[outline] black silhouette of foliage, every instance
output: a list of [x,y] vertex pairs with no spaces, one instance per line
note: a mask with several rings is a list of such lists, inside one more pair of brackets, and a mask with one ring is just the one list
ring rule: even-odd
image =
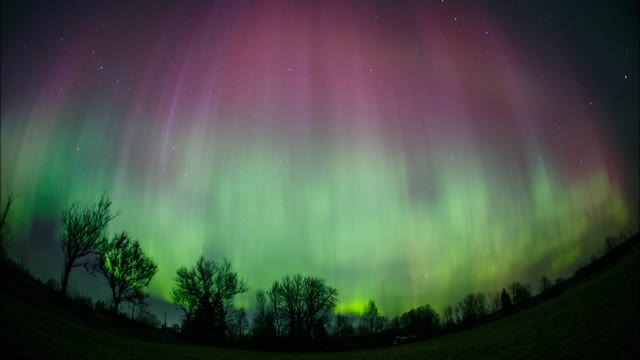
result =
[[509,290],[511,297],[513,305],[518,305],[523,303],[527,301],[531,297],[531,293],[530,286],[522,284],[518,282],[514,282],[509,286]]
[[603,254],[606,254],[610,252],[618,246],[620,242],[624,240],[625,238],[623,234],[621,232],[620,240],[614,236],[607,236],[605,239],[605,244],[603,250]]
[[479,293],[475,294],[469,294],[463,298],[463,299],[458,305],[462,319],[462,323],[467,324],[475,324],[488,314],[488,310],[486,302],[486,297],[484,293]]
[[353,323],[353,319],[348,316],[340,314],[336,314],[335,319],[334,336],[351,336],[355,335],[355,329]]
[[110,221],[118,214],[111,214],[111,202],[104,194],[97,204],[81,209],[79,203],[74,203],[68,208],[63,211],[61,220],[63,225],[63,230],[60,236],[60,245],[64,255],[64,263],[61,284],[61,292],[63,296],[66,296],[70,273],[73,268],[82,266],[89,270],[91,262],[88,255],[96,255],[101,252],[105,241],[104,232]]
[[380,319],[379,321],[380,314],[379,316],[379,311],[374,301],[369,301],[369,302],[363,313],[362,318],[362,326],[363,334],[371,334],[382,331],[382,329],[379,325]]
[[275,326],[278,333],[294,338],[311,339],[313,334],[323,330],[337,303],[337,290],[327,285],[324,279],[310,276],[296,275],[292,277],[286,275],[280,282],[276,281],[268,293],[274,315]]
[[453,306],[449,305],[447,306],[446,306],[443,312],[442,321],[444,327],[448,327],[449,328],[454,326],[456,322],[456,319],[454,310]]
[[501,302],[501,293],[499,292],[493,292],[495,293],[490,293],[488,294],[487,305],[487,314],[493,314],[498,312],[502,309]]
[[512,301],[510,296],[507,292],[506,289],[503,288],[501,294],[501,306],[503,310],[507,311],[511,309],[512,307]]
[[422,336],[432,335],[438,332],[440,323],[439,316],[428,303],[427,305],[412,309],[404,313],[400,318],[401,327],[407,332],[421,335]]
[[248,328],[249,324],[247,317],[246,310],[242,308],[237,309],[233,308],[229,310],[227,323],[229,324],[228,329],[228,333],[231,338],[240,339],[244,338],[246,334],[246,329]]
[[200,256],[194,267],[190,268],[183,267],[177,270],[176,284],[172,292],[172,301],[183,310],[185,317],[183,323],[183,329],[186,334],[203,341],[222,341],[227,331],[227,315],[235,295],[248,291],[246,283],[236,272],[232,271],[231,263],[226,259],[220,264]]
[[138,316],[136,316],[136,310],[138,315],[147,311],[148,307],[151,305],[150,296],[149,294],[144,292],[142,288],[136,288],[132,293],[127,299],[127,300],[131,305],[132,310],[132,314],[131,319],[138,319]]
[[542,276],[540,284],[540,288],[541,292],[544,292],[550,289],[553,285],[552,281],[546,276]]
[[397,333],[399,332],[401,327],[400,318],[399,316],[395,316],[388,322],[385,331],[391,333]]
[[8,216],[10,214],[10,210],[15,198],[14,194],[10,194],[4,203],[4,205],[1,210],[0,217],[0,259],[4,259],[6,256],[6,241],[9,235]]
[[99,273],[105,277],[111,290],[112,300],[112,308],[113,312],[118,312],[120,304],[124,301],[132,302],[132,307],[145,305],[146,297],[143,290],[149,283],[158,270],[157,266],[151,258],[144,253],[140,244],[137,240],[132,240],[125,231],[120,234],[114,235],[111,240],[105,241],[102,246],[102,250],[97,256],[97,263],[94,268]]
[[252,332],[254,337],[261,339],[268,339],[276,336],[276,330],[274,326],[274,315],[269,303],[266,293],[262,290],[258,290],[256,293],[256,313],[253,322]]

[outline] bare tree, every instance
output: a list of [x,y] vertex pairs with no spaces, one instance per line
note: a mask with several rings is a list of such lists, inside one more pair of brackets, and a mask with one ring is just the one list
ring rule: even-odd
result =
[[509,286],[509,290],[511,297],[512,302],[514,306],[515,305],[521,304],[527,301],[531,296],[531,290],[529,284],[525,285],[518,282],[514,282]]
[[476,294],[468,294],[459,304],[460,309],[462,316],[462,322],[466,324],[472,324],[477,322],[487,315],[487,311],[486,296],[484,293],[478,293]]
[[379,311],[374,301],[369,301],[369,302],[362,315],[363,324],[367,333],[374,333],[376,328],[376,321],[379,315]]
[[79,203],[74,203],[62,213],[62,218],[63,230],[60,236],[60,245],[65,257],[62,277],[61,282],[61,292],[63,296],[66,296],[67,289],[70,273],[73,268],[82,266],[89,270],[90,260],[88,255],[95,255],[99,253],[105,241],[103,233],[111,220],[118,214],[111,214],[111,202],[104,194],[96,205],[80,209]]
[[149,283],[158,270],[154,261],[144,253],[140,244],[137,240],[132,240],[126,232],[122,232],[121,234],[113,236],[111,240],[105,242],[102,246],[102,252],[97,255],[97,263],[94,268],[99,273],[105,277],[112,292],[113,312],[117,313],[119,306],[122,301],[130,301],[134,306],[145,301],[143,290]]
[[231,325],[229,331],[232,337],[237,339],[241,339],[245,336],[246,330],[249,324],[247,317],[245,308],[234,309],[229,310],[229,314],[230,319],[229,321]]
[[353,325],[353,320],[349,317],[338,313],[335,317],[335,323],[334,336],[348,336],[355,335],[355,329]]
[[378,331],[379,311],[374,301],[369,301],[369,302],[363,313],[362,318],[363,331],[367,334],[372,334]]
[[452,327],[454,326],[456,321],[455,316],[454,308],[450,305],[449,305],[444,309],[443,313],[442,322],[444,327]]
[[297,338],[310,339],[314,329],[328,322],[329,317],[332,313],[337,302],[337,290],[325,284],[325,280],[316,277],[296,275],[292,277],[286,275],[281,282],[276,281],[269,292],[269,295],[277,322],[286,329],[286,335]]
[[6,241],[8,237],[9,230],[8,229],[8,216],[10,212],[11,207],[16,197],[12,194],[9,195],[3,206],[1,210],[0,217],[0,260],[6,256]]
[[[131,304],[132,311],[131,318],[133,319],[137,319],[141,316],[148,312],[147,310],[151,304],[150,299],[150,294],[143,292],[143,288],[136,288],[126,300]],[[136,318],[136,310],[138,315]]]
[[502,308],[501,292],[497,290],[497,292],[490,294],[488,304],[488,313],[491,314],[499,312]]
[[422,336],[433,335],[439,330],[440,322],[439,316],[431,306],[428,304],[408,311],[402,314],[400,318],[401,327],[406,331],[416,333]]
[[226,318],[234,296],[247,291],[246,282],[238,276],[236,272],[232,271],[231,264],[226,258],[221,264],[200,257],[193,268],[182,267],[177,272],[176,284],[172,292],[172,299],[183,311],[185,315],[184,327],[186,331],[201,338],[211,340],[223,338],[227,328]]
[[258,290],[256,293],[256,313],[253,322],[252,332],[255,337],[265,339],[276,335],[276,329],[275,329],[273,312],[266,294],[263,290]]

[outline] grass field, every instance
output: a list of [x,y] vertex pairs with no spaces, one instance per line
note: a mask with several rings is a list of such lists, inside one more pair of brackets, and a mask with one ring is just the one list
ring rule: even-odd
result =
[[348,352],[296,353],[258,352],[141,340],[85,324],[53,306],[48,306],[45,299],[39,300],[46,303],[36,305],[24,301],[6,292],[0,294],[4,338],[2,342],[2,354],[15,353],[17,357],[67,359],[324,359],[574,359],[617,359],[636,358],[640,353],[640,250],[636,245],[630,254],[612,267],[576,284],[559,295],[516,314],[479,327],[421,342],[378,349]]

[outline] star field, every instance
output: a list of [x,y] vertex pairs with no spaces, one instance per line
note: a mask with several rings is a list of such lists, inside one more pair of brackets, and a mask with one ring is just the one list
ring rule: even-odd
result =
[[122,214],[111,224],[110,231],[128,230],[158,263],[159,271],[149,287],[153,296],[168,300],[177,267],[193,263],[202,254],[215,259],[229,258],[252,290],[238,299],[240,305],[252,307],[255,289],[264,289],[284,274],[304,273],[323,277],[340,291],[339,312],[358,312],[372,298],[386,314],[394,314],[429,302],[438,310],[469,292],[498,290],[513,280],[533,282],[543,276],[566,276],[590,256],[606,235],[637,228],[637,164],[637,155],[630,150],[637,142],[637,100],[637,84],[638,37],[626,34],[606,41],[610,65],[597,63],[601,57],[579,57],[591,48],[579,49],[582,39],[563,26],[582,26],[548,4],[529,11],[514,3],[508,10],[443,0],[428,2],[302,1],[208,2],[145,4],[50,4],[48,9],[29,9],[11,33],[3,31],[2,82],[2,191],[18,194],[15,217],[22,222],[11,251],[33,263],[39,276],[57,278],[61,260],[56,241],[56,220],[62,208],[75,200],[91,203],[105,191]]

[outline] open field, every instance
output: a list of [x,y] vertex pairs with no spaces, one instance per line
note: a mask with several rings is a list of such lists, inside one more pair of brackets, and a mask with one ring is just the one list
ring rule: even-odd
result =
[[640,354],[640,251],[636,245],[630,254],[610,268],[579,283],[557,296],[509,317],[472,329],[421,342],[385,348],[349,352],[289,353],[256,352],[232,349],[189,345],[178,343],[163,343],[163,338],[150,336],[150,341],[129,337],[114,329],[104,330],[97,326],[88,325],[41,299],[25,301],[6,291],[0,295],[4,332],[10,335],[3,340],[2,353],[14,352],[22,357],[42,356],[60,359],[198,359],[202,358],[217,359],[392,359],[504,359],[525,358],[538,359],[553,358],[608,359],[634,358]]

